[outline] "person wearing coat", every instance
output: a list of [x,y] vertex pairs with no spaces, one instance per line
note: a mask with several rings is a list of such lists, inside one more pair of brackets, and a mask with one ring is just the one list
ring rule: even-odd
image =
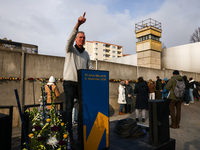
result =
[[126,80],[125,85],[125,92],[127,105],[126,106],[126,113],[132,113],[132,109],[133,95],[133,90],[131,85],[130,85],[128,80]]
[[199,83],[195,81],[194,80],[192,77],[189,79],[190,93],[191,97],[192,97],[193,94],[193,98],[191,98],[191,102],[192,103],[194,103],[194,98],[198,99],[196,100],[199,101],[199,97],[198,90]]
[[157,76],[156,79],[157,79],[156,82],[156,91],[155,95],[156,99],[161,99],[162,98],[162,94],[161,94],[160,90],[162,90],[162,84],[161,80],[159,76]]
[[125,108],[126,101],[125,90],[125,85],[124,81],[121,81],[118,88],[118,102],[120,105],[119,111],[119,115],[123,115],[124,114],[123,110],[123,106]]
[[[55,79],[52,75],[49,79],[49,83],[48,81],[47,85],[45,85],[45,91],[47,94],[47,103],[52,103],[53,98],[55,103],[56,102],[58,97],[60,96],[60,93],[57,86],[55,82],[57,81]],[[47,109],[51,109],[51,105],[49,105],[48,104]]]
[[167,91],[165,87],[168,80],[166,77],[162,80],[163,89],[161,90],[162,96],[162,100],[166,100],[168,96],[169,91],[168,90]]
[[177,98],[174,93],[174,91],[176,84],[176,80],[180,81],[184,81],[183,77],[180,75],[178,70],[174,70],[173,72],[173,76],[167,83],[165,87],[169,92],[169,94],[168,99],[170,100],[169,107],[171,118],[171,123],[170,127],[173,128],[180,128],[181,112],[181,105],[184,98],[183,99],[181,98]]
[[183,76],[183,77],[185,84],[186,87],[185,88],[184,101],[185,101],[184,105],[187,106],[189,106],[189,82],[187,78],[187,76]]
[[155,99],[155,85],[152,80],[153,79],[150,79],[148,84],[149,90],[149,99]]
[[148,87],[147,83],[143,80],[143,77],[139,77],[138,80],[138,84],[137,82],[134,90],[134,93],[137,94],[136,99],[136,107],[135,105],[136,111],[136,121],[139,122],[140,110],[142,113],[142,122],[145,122],[146,113],[146,109],[148,109]]

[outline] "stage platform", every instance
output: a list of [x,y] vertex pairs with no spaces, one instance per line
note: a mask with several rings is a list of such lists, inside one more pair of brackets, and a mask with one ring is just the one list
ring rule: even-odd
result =
[[[146,133],[144,136],[137,138],[132,137],[122,138],[118,136],[113,132],[115,125],[117,121],[113,121],[109,123],[109,129],[110,127],[109,134],[110,132],[109,139],[109,148],[106,149],[109,150],[175,150],[175,141],[174,139],[170,139],[169,142],[163,144],[158,146],[154,146],[149,143],[149,132],[148,126],[144,126],[141,124],[137,124],[140,125],[145,131],[146,129]],[[76,128],[78,126],[74,126],[74,130],[73,128],[74,133],[75,143],[73,147],[76,150],[81,150],[82,148],[80,142],[77,141]]]
[[140,150],[175,150],[175,141],[174,139],[170,139],[170,141],[161,145],[157,146],[152,146],[149,142],[149,131],[147,126],[141,126],[145,131],[146,129],[146,134],[144,136],[137,138],[132,137],[122,138],[118,136],[113,132],[115,125],[117,121],[114,121],[110,122],[110,145],[109,150],[135,150],[133,149]]

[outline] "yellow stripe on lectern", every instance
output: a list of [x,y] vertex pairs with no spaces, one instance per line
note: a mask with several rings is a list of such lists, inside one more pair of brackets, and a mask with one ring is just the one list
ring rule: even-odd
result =
[[104,131],[105,129],[106,131],[106,147],[110,146],[109,145],[109,118],[103,114],[99,112],[98,113],[98,114],[91,130],[89,135],[86,142],[86,125],[83,126],[84,138],[84,150],[97,150],[102,138]]

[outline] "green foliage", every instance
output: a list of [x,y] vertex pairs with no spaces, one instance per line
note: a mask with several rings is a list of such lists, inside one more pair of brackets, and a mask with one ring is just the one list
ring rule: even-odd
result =
[[[26,113],[29,113],[29,116],[31,120],[32,130],[29,134],[30,141],[29,146],[30,150],[51,150],[53,149],[58,150],[62,150],[66,149],[67,144],[68,132],[66,129],[66,125],[62,122],[60,113],[56,110],[54,103],[54,99],[52,99],[52,106],[50,110],[51,111],[48,111],[46,106],[45,105],[46,99],[46,95],[44,91],[44,84],[43,84],[41,89],[42,91],[42,95],[40,100],[40,107],[38,108],[33,108],[33,110],[32,111],[26,110]],[[54,97],[53,94],[54,94],[52,91],[52,98]]]

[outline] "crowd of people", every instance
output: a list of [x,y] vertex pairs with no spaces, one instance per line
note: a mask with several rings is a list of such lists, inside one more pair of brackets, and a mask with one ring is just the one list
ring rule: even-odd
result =
[[[181,76],[178,70],[174,70],[170,79],[169,80],[166,76],[162,79],[161,80],[159,76],[156,77],[156,81],[155,82],[151,79],[150,78],[148,82],[144,81],[143,77],[139,77],[133,87],[128,83],[128,80],[126,80],[126,85],[124,81],[120,82],[118,90],[118,103],[120,104],[119,111],[119,115],[122,115],[128,113],[132,113],[133,109],[132,106],[134,94],[136,98],[135,103],[135,115],[136,115],[135,119],[138,123],[140,120],[145,123],[146,117],[146,110],[148,110],[148,100],[168,100],[169,102],[169,110],[171,118],[171,123],[170,127],[173,128],[180,128],[181,112],[181,105],[183,102],[185,106],[189,106],[192,102],[193,104],[195,98],[198,102],[199,100],[199,86],[200,86],[199,82],[194,81],[194,80],[191,76],[188,81],[187,76]],[[178,83],[176,82],[182,82],[183,85],[182,96],[177,96],[177,91],[175,91],[177,87],[176,87]],[[127,90],[127,84],[130,90]]]

